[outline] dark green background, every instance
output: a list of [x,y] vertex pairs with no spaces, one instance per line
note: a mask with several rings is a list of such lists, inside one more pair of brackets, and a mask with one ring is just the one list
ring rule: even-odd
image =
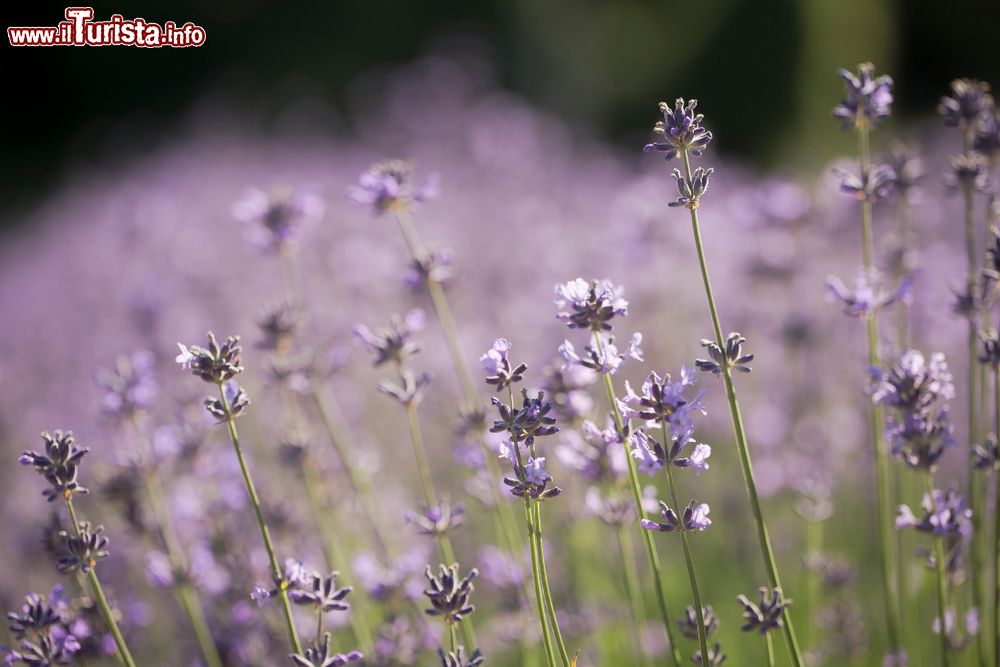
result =
[[[374,66],[406,62],[456,35],[473,35],[489,46],[505,86],[614,142],[633,145],[646,139],[658,100],[679,96],[698,97],[719,139],[718,149],[769,166],[781,161],[802,166],[825,160],[843,143],[828,112],[840,93],[834,70],[868,58],[897,79],[898,113],[905,120],[927,115],[951,78],[962,74],[1000,82],[1000,1],[953,0],[947,3],[907,0],[700,0],[683,3],[647,0],[361,0],[306,3],[226,0],[206,3],[116,1],[95,4],[97,19],[116,13],[162,23],[192,21],[207,28],[207,44],[199,49],[73,48],[11,48],[4,39],[0,69],[4,76],[3,149],[0,159],[0,219],[14,220],[71,170],[146,152],[166,140],[191,104],[208,97],[232,107],[247,107],[261,132],[272,132],[277,114],[304,96],[324,99],[343,110],[347,83]],[[63,3],[5,3],[3,25],[55,25],[62,17]]]

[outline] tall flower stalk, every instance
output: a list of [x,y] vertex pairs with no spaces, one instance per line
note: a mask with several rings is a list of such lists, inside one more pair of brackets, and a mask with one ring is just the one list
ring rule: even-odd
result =
[[[659,105],[665,119],[653,128],[664,140],[645,146],[646,151],[664,152],[667,161],[680,156],[684,167],[683,175],[677,168],[673,173],[679,197],[669,205],[688,208],[693,236],[715,339],[709,343],[710,349],[719,356],[714,372],[722,375],[744,481],[750,504],[762,556],[772,588],[781,589],[779,572],[758,496],[747,439],[732,374],[738,363],[738,356],[729,356],[732,351],[729,341],[743,338],[731,333],[728,339],[724,336],[711,284],[700,228],[698,212],[702,196],[708,191],[712,169],[691,169],[690,156],[700,156],[712,139],[712,134],[701,126],[703,115],[695,113],[696,100],[685,103],[683,99],[677,99],[674,109],[664,102]],[[795,667],[802,667],[803,660],[791,618],[786,616],[783,625],[788,649]]]
[[509,359],[510,342],[502,338],[497,340],[481,359],[486,375],[486,382],[495,387],[498,394],[506,390],[507,403],[495,397],[492,401],[497,410],[498,416],[490,430],[495,433],[504,433],[510,438],[501,445],[500,458],[510,460],[514,475],[503,479],[511,494],[524,500],[525,525],[528,533],[537,611],[547,660],[554,667],[557,654],[562,667],[568,667],[572,664],[561,631],[549,582],[541,526],[542,502],[557,497],[561,492],[560,488],[550,484],[552,477],[544,468],[546,458],[537,456],[536,438],[557,434],[556,419],[550,415],[553,405],[544,400],[544,392],[530,398],[526,390],[522,388],[522,405],[516,406],[512,386],[521,382],[527,369],[527,364],[513,365]]
[[107,548],[109,540],[103,533],[103,526],[92,527],[90,523],[79,520],[73,500],[75,495],[88,493],[88,489],[77,481],[79,464],[90,449],[76,447],[72,432],[56,431],[52,435],[43,432],[44,452],[25,451],[19,458],[20,463],[34,467],[51,486],[42,493],[51,502],[61,498],[67,511],[72,528],[69,532],[62,531],[65,555],[59,557],[57,564],[60,571],[65,573],[84,572],[102,616],[114,640],[119,659],[127,667],[135,667],[135,663],[114,614],[96,570],[97,563],[109,555]]
[[[872,207],[874,202],[887,195],[895,176],[889,167],[871,164],[870,131],[891,114],[893,80],[887,76],[876,76],[872,63],[861,63],[856,74],[842,69],[838,73],[845,83],[845,98],[833,109],[833,115],[840,120],[845,130],[852,129],[857,133],[859,176],[843,173],[841,190],[853,195],[859,200],[862,238],[862,270],[868,281],[875,281],[874,239],[872,227]],[[884,412],[877,402],[869,406],[870,429],[875,455],[882,593],[889,654],[898,655],[901,649],[898,599],[899,583],[897,578],[899,567],[892,538],[892,516],[893,494],[888,466],[888,455],[883,435]],[[878,307],[864,309],[868,362],[870,369],[880,365]]]
[[205,399],[206,409],[221,423],[225,423],[237,459],[248,498],[253,508],[255,517],[268,558],[273,580],[280,599],[289,643],[294,654],[300,654],[304,651],[294,620],[288,594],[289,585],[279,564],[268,526],[266,522],[260,500],[242,449],[235,420],[249,405],[249,399],[243,389],[239,387],[234,378],[244,370],[240,358],[241,349],[238,336],[231,336],[220,346],[214,335],[208,332],[208,347],[179,345],[180,353],[175,360],[184,368],[190,369],[195,376],[217,387],[219,397]]
[[[642,360],[641,334],[634,334],[627,349],[621,353],[608,333],[613,330],[612,319],[627,315],[628,302],[624,298],[624,289],[604,280],[594,280],[590,283],[580,278],[556,286],[556,305],[560,310],[558,317],[571,329],[582,329],[590,332],[591,340],[580,355],[568,339],[559,348],[567,366],[579,365],[598,373],[601,377],[614,423],[616,435],[624,450],[627,462],[629,487],[639,520],[647,520],[635,461],[631,455],[630,442],[630,424],[617,397],[611,376],[627,358]],[[671,656],[676,667],[681,664],[679,648],[675,640],[662,580],[659,556],[651,535],[640,526],[640,531],[652,573],[659,611],[669,641]]]
[[[396,221],[411,258],[411,270],[415,282],[424,288],[431,300],[434,312],[441,328],[452,365],[461,388],[464,401],[464,414],[473,416],[482,414],[482,404],[465,359],[454,318],[443,284],[450,272],[447,258],[429,251],[419,235],[410,212],[412,206],[437,197],[439,193],[438,177],[434,174],[417,186],[413,181],[412,164],[401,160],[390,160],[374,165],[360,176],[359,183],[349,191],[350,198],[358,204],[372,208],[376,214],[391,213]],[[511,509],[503,502],[497,489],[490,485],[491,497],[497,511],[493,513],[498,541],[503,541],[511,552],[518,553],[524,548],[514,527],[514,520]],[[477,433],[475,439],[485,459],[489,478],[496,479],[500,474],[499,468],[481,433]]]

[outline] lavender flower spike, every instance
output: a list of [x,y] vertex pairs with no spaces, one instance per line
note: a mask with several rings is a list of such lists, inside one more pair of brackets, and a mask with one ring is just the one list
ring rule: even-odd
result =
[[610,331],[612,327],[610,322],[614,317],[627,315],[628,302],[624,298],[624,288],[616,286],[607,280],[594,280],[589,283],[580,278],[557,285],[555,289],[556,295],[555,304],[560,310],[557,317],[565,322],[570,329],[588,329],[592,331]]
[[710,510],[708,504],[691,500],[679,519],[674,510],[660,500],[661,512],[664,521],[661,523],[646,519],[641,519],[640,523],[646,530],[662,532],[694,531],[703,532],[713,522],[708,517]]
[[944,124],[950,127],[971,127],[981,115],[992,110],[994,106],[994,101],[988,83],[971,79],[957,79],[951,82],[951,91],[949,95],[942,98],[938,108],[938,113],[942,116]]
[[263,252],[274,253],[286,252],[289,247],[294,244],[296,235],[304,224],[318,219],[323,216],[324,207],[323,200],[313,193],[305,189],[279,188],[269,193],[251,187],[231,206],[231,213],[236,220],[246,225],[246,240],[255,248]]
[[743,613],[744,623],[741,629],[747,632],[755,631],[763,635],[783,626],[783,611],[791,605],[791,600],[784,600],[780,587],[772,590],[762,586],[759,590],[759,603],[753,603],[745,595],[740,595],[737,599],[744,609]]
[[37,472],[44,476],[50,487],[42,492],[50,503],[59,498],[70,498],[75,494],[85,494],[90,491],[77,482],[79,464],[90,449],[76,447],[72,432],[58,430],[52,435],[46,432],[41,434],[45,446],[44,453],[25,451],[18,459],[21,464],[33,466]]
[[833,116],[841,121],[844,130],[858,127],[877,126],[880,121],[891,114],[891,105],[893,101],[892,89],[893,83],[892,78],[886,75],[876,77],[874,65],[870,63],[863,63],[858,66],[856,74],[842,68],[837,74],[843,79],[845,86],[845,97],[833,110]]
[[687,102],[679,97],[672,108],[665,102],[660,102],[659,108],[665,119],[656,123],[653,132],[663,136],[664,141],[651,143],[644,146],[644,152],[663,152],[667,161],[677,158],[683,150],[698,157],[711,141],[713,134],[702,127],[703,115],[694,113],[698,101],[693,99]]
[[371,207],[376,214],[408,208],[412,205],[436,198],[440,192],[438,174],[431,174],[420,186],[413,183],[413,164],[402,160],[394,159],[373,165],[359,177],[359,184],[348,189],[348,197],[357,204]]
[[296,653],[289,656],[293,664],[297,667],[340,667],[349,663],[363,660],[363,653],[353,650],[346,654],[334,653],[330,646],[331,637],[330,633],[325,633],[321,641],[308,648],[301,654]]

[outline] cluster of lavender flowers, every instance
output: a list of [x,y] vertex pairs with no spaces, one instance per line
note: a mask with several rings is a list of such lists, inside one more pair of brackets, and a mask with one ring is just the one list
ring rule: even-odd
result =
[[[703,165],[715,138],[694,99],[662,104],[651,150],[680,166],[669,174],[635,169],[593,142],[566,142],[565,128],[513,98],[484,93],[475,70],[432,58],[380,86],[379,110],[358,119],[362,141],[318,139],[309,151],[245,140],[171,153],[117,178],[112,190],[67,191],[34,221],[75,213],[87,226],[37,224],[37,239],[11,242],[0,263],[0,298],[16,315],[0,336],[0,429],[6,442],[24,442],[54,415],[77,426],[93,453],[58,430],[19,460],[42,475],[49,519],[28,505],[9,514],[0,592],[10,622],[0,638],[7,664],[162,664],[335,666],[474,665],[727,664],[804,664],[905,664],[926,653],[921,637],[936,628],[943,665],[995,660],[995,506],[987,502],[1000,465],[990,392],[1000,368],[994,309],[1000,258],[994,163],[1000,143],[994,102],[983,82],[957,80],[939,109],[945,124],[961,134],[962,153],[949,159],[951,137],[924,132],[923,155],[874,135],[891,118],[892,81],[867,64],[841,75],[846,91],[833,116],[861,139],[857,166],[835,165],[836,184],[751,175],[730,164]],[[415,161],[387,160],[366,168],[374,139],[441,171],[424,176]],[[259,334],[251,347],[235,337],[172,346],[202,334],[206,324]],[[881,587],[855,583],[870,542],[878,542]],[[0,470],[6,502],[27,491],[31,477]],[[553,280],[589,270],[616,280],[576,278],[555,287],[556,323],[548,301]],[[951,223],[960,199],[969,225],[964,239]],[[937,163],[944,173],[939,196],[924,174]],[[758,595],[707,604],[765,582]],[[873,462],[876,485],[857,473],[859,460]],[[479,380],[468,370],[474,349],[483,350]],[[907,565],[915,549],[929,569],[925,576]],[[206,384],[166,371],[171,359]],[[67,578],[53,589],[43,558]],[[821,305],[824,288],[850,318]],[[857,400],[868,367],[871,402]],[[66,250],[96,239],[94,255]],[[230,236],[241,232],[252,253],[241,252]],[[856,284],[835,278],[858,264]],[[425,242],[424,233],[447,239],[454,248]],[[969,354],[968,378],[954,361]],[[857,508],[877,505],[870,523]],[[279,180],[295,186],[245,188]],[[962,266],[963,286],[948,286]]]

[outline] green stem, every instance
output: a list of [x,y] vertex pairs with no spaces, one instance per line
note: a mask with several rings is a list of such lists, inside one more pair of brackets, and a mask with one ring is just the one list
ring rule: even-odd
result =
[[[555,667],[556,660],[549,628],[546,618],[546,614],[544,606],[544,595],[541,584],[539,559],[536,544],[536,531],[534,523],[534,514],[530,505],[530,500],[525,494],[524,504],[525,523],[528,531],[533,580],[537,612],[542,634],[543,645],[545,649],[548,667]],[[516,442],[513,448],[517,449]]]
[[[697,620],[697,630],[699,646],[702,655],[706,661],[708,656],[708,645],[704,622],[701,598],[688,540],[687,529],[682,526],[679,532],[681,539]],[[669,490],[675,511],[679,518],[683,516],[683,510],[678,497],[673,472],[673,465],[668,461],[665,466]],[[665,420],[660,422],[664,440],[663,447],[668,450],[670,446],[670,438]]]
[[324,614],[321,609],[317,611],[317,623],[315,639],[315,643],[319,643],[322,637],[323,631],[324,618]]
[[770,632],[765,633],[765,638],[767,657],[767,663],[768,667],[775,667],[775,656],[772,637]]
[[[939,632],[941,651],[941,667],[947,667],[951,665],[949,641],[946,626],[946,619],[948,604],[948,599],[945,550],[943,537],[939,535],[933,537],[935,553],[936,587],[939,615]],[[925,476],[925,485],[927,494],[933,499],[934,495],[934,486],[932,474],[928,472]]]
[[[758,497],[749,449],[741,414],[730,369],[727,364],[722,364],[722,372],[733,429],[737,444],[743,477],[751,507],[759,544],[769,579],[772,588],[782,588],[776,562]],[[704,249],[701,236],[697,207],[690,207],[691,223],[707,302],[711,317],[717,345],[724,350],[725,341],[710,281]],[[789,652],[795,667],[803,667],[803,661],[791,615],[785,610],[784,615],[784,632]],[[687,179],[692,179],[692,172],[688,153],[685,149],[682,153]]]
[[[1000,471],[994,471],[994,479],[996,498],[994,510],[994,550],[993,555],[994,575],[993,606],[994,640],[994,665],[1000,665]],[[1000,366],[993,366],[994,392],[994,412],[996,437],[1000,439]],[[987,651],[983,651],[984,658]]]
[[[678,644],[675,640],[666,602],[666,598],[661,577],[661,568],[658,554],[651,533],[640,526],[639,530],[643,541],[652,573],[660,613],[670,646],[670,651],[675,667],[680,667],[681,658]],[[602,376],[606,394],[613,417],[617,433],[623,444],[629,472],[629,484],[639,518],[646,518],[642,503],[642,494],[635,463],[630,450],[624,421],[618,407],[610,374],[604,372]],[[596,349],[603,355],[603,343],[598,332],[593,332]]]
[[358,470],[354,463],[356,459],[354,452],[353,439],[348,432],[336,401],[315,382],[311,382],[309,393],[328,437],[335,450],[340,463],[347,476],[353,496],[358,499],[379,550],[385,553],[389,552],[388,545],[390,541],[385,533],[382,520],[383,514],[379,512],[373,494],[373,489],[369,476]]
[[458,643],[457,631],[455,626],[456,624],[452,622],[448,623],[450,638],[451,648],[452,652],[457,651]]
[[[452,365],[461,387],[466,411],[482,412],[482,406],[464,356],[451,308],[441,283],[427,275],[424,283],[432,302],[436,317],[441,327]],[[519,539],[512,510],[502,498],[498,488],[491,484],[490,491],[504,538],[510,551],[514,553],[523,553],[524,544]],[[398,225],[412,259],[418,263],[427,260],[428,253],[406,208],[397,207],[394,212]],[[485,457],[489,479],[498,479],[502,476],[494,453],[490,450],[481,434],[477,434],[475,439]]]
[[822,521],[807,520],[806,531],[806,556],[809,561],[807,571],[807,582],[805,608],[806,630],[804,634],[804,640],[807,650],[814,645],[814,629],[816,625],[816,611],[820,596],[820,576],[816,568],[817,559],[822,551],[824,525]]
[[[96,573],[96,566],[95,562],[89,562],[86,573],[93,593],[106,624],[111,632],[117,648],[119,658],[126,667],[136,667],[136,664],[129,650],[122,633],[114,617],[113,611],[107,599],[100,581]],[[71,491],[66,491],[63,496],[76,537],[81,538],[80,525],[73,502]]]
[[303,649],[294,621],[287,590],[287,582],[280,567],[256,489],[243,454],[231,409],[223,387],[223,383],[219,383],[218,388],[221,401],[227,417],[226,422],[228,431],[239,465],[248,496],[254,510],[255,516],[269,560],[273,578],[278,590],[285,621],[288,638],[293,653],[301,654]]
[[[132,436],[141,454],[148,459],[144,474],[145,487],[160,540],[174,572],[186,572],[188,568],[188,559],[173,522],[169,509],[164,488],[158,474],[152,452],[147,440],[142,437],[134,415],[128,421]],[[187,581],[176,585],[175,593],[182,608],[189,620],[207,667],[222,667],[222,660],[209,629],[202,604],[196,590]]]
[[623,565],[624,579],[626,590],[630,603],[631,627],[632,640],[635,650],[643,665],[649,665],[649,658],[643,647],[641,626],[644,615],[642,610],[643,604],[639,591],[639,582],[635,566],[635,558],[634,549],[624,524],[617,529],[621,557]]
[[536,500],[534,504],[534,519],[536,542],[536,549],[538,553],[539,572],[549,620],[555,639],[560,659],[564,667],[570,667],[571,663],[560,628],[548,579],[546,561],[544,551],[543,536],[541,522],[541,502]]
[[[319,487],[320,481],[316,475],[316,468],[304,459],[302,467],[304,486],[314,522],[321,539],[328,567],[331,571],[337,569],[337,565],[346,562],[346,557],[340,549],[338,540],[331,534],[327,523],[323,517],[323,504],[320,499]],[[366,610],[355,602],[353,611],[349,615],[350,623],[355,639],[360,645],[362,652],[371,651],[373,644],[372,634],[367,622]],[[316,634],[318,639],[322,637],[321,631]],[[319,613],[321,623],[324,614]],[[361,605],[367,605],[366,599]]]

